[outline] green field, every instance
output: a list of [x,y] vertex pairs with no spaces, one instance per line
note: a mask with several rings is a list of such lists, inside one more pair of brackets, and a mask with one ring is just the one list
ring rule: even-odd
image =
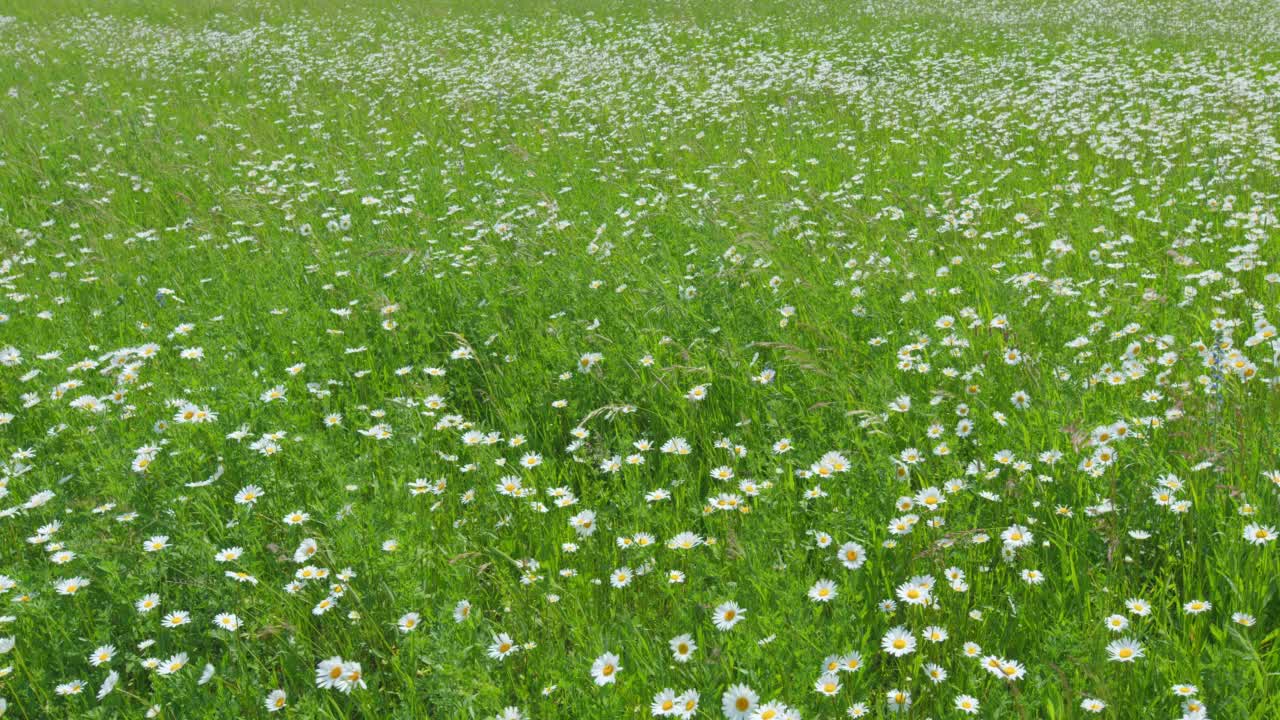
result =
[[712,719],[943,718],[1280,719],[1280,78],[1280,6],[1236,0],[529,1],[0,0],[0,715],[16,718]]

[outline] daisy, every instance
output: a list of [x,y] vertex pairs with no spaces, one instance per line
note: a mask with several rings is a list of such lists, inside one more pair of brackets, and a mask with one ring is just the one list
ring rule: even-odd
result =
[[284,709],[287,705],[287,695],[285,691],[281,689],[277,689],[270,692],[264,700],[264,706],[268,712],[276,712]]
[[176,611],[166,614],[161,623],[164,628],[176,628],[190,623],[190,616],[188,612],[184,611]]
[[728,688],[722,696],[721,707],[723,714],[730,720],[747,720],[759,704],[759,697],[748,685],[738,684]]
[[589,510],[585,510],[570,518],[569,522],[580,537],[588,537],[594,533],[596,529],[595,519],[596,517],[594,511]]
[[689,661],[693,653],[697,650],[697,646],[690,635],[686,634],[682,634],[673,638],[669,642],[669,646],[673,655],[673,659],[681,663],[685,663]]
[[1023,678],[1026,672],[1024,667],[1016,661],[1010,660],[1001,662],[999,670],[1000,676],[1009,681],[1015,681]]
[[651,715],[655,717],[662,717],[672,715],[677,711],[677,693],[672,689],[666,688],[656,694],[650,706]]
[[354,689],[358,688],[363,689],[367,687],[363,679],[363,673],[361,664],[353,661],[347,661],[342,663],[343,676],[342,680],[343,684],[337,687],[340,691],[348,694]]
[[516,652],[520,649],[508,634],[503,633],[493,637],[493,642],[490,644],[487,655],[492,659],[501,660]]
[[114,645],[103,645],[94,650],[89,657],[89,663],[95,667],[99,667],[110,662],[115,655],[116,649]]
[[453,617],[456,623],[460,623],[469,618],[471,613],[471,603],[465,599],[459,601],[455,606],[453,612]]
[[343,659],[339,656],[333,656],[317,664],[315,679],[317,687],[323,689],[341,689],[344,679]]
[[840,691],[842,686],[837,675],[828,673],[823,675],[815,682],[814,687],[815,691],[820,694],[829,697],[837,695]]
[[75,577],[61,580],[55,583],[55,589],[58,594],[66,596],[74,595],[91,583],[88,579],[80,577]]
[[1125,662],[1133,662],[1144,656],[1143,647],[1135,640],[1128,638],[1115,641],[1107,645],[1106,649],[1110,657],[1110,661]]
[[896,657],[902,657],[909,654],[915,650],[917,642],[915,637],[903,626],[898,626],[888,631],[882,638],[881,645],[883,650]]
[[296,510],[284,516],[283,521],[286,525],[296,526],[301,525],[309,520],[310,518],[309,514],[300,510]]
[[172,656],[166,660],[158,667],[157,672],[161,675],[167,676],[175,674],[184,668],[188,662],[188,655],[183,651]]
[[1106,627],[1113,632],[1123,632],[1129,625],[1128,619],[1121,615],[1117,614],[1112,614],[1106,618],[1104,622]]
[[633,572],[629,567],[624,567],[613,571],[610,577],[610,583],[613,588],[617,589],[625,587],[630,584],[633,578]]
[[1151,611],[1151,606],[1145,600],[1134,598],[1130,598],[1125,604],[1127,609],[1134,615],[1142,617],[1150,615]]
[[1092,698],[1084,698],[1081,703],[1081,707],[1084,711],[1095,714],[1100,713],[1106,708],[1106,704],[1100,700]]
[[220,613],[215,616],[214,623],[216,627],[231,632],[238,630],[241,624],[240,620],[234,613]]
[[97,693],[96,698],[100,701],[112,692],[119,680],[120,676],[117,671],[113,670],[108,673]]
[[1207,720],[1207,710],[1205,705],[1198,700],[1190,699],[1183,703],[1182,707],[1184,713],[1183,720]]
[[1243,532],[1245,540],[1253,544],[1261,546],[1273,541],[1276,539],[1277,535],[1275,528],[1259,525],[1261,524],[1250,524],[1245,527]]
[[864,548],[859,544],[855,542],[847,542],[840,546],[837,552],[837,556],[846,569],[857,570],[865,563],[866,555]]
[[595,682],[599,686],[616,683],[616,673],[622,669],[619,665],[619,657],[612,653],[604,653],[595,660],[591,668],[591,674]]
[[76,680],[69,682],[60,684],[55,687],[55,693],[60,696],[64,696],[79,695],[83,690],[86,684],[81,680]]
[[243,549],[239,547],[230,547],[232,548],[221,549],[215,556],[215,561],[221,563],[230,562],[239,559],[243,554]]
[[1003,676],[1002,670],[1005,660],[995,655],[988,655],[981,658],[981,663],[984,669],[994,675],[1001,677]]
[[312,615],[319,616],[324,614],[336,606],[337,597],[331,594],[318,602],[312,609]]
[[928,588],[912,582],[907,582],[899,586],[896,591],[898,598],[909,605],[916,605],[925,606],[930,603],[930,594]]
[[684,720],[688,720],[694,716],[697,710],[700,698],[698,691],[694,689],[689,689],[684,692],[676,699],[677,703],[676,715]]
[[1212,603],[1204,600],[1193,600],[1186,603],[1183,607],[1185,614],[1200,614],[1208,611],[1212,609]]
[[856,652],[852,652],[840,658],[839,665],[839,671],[852,673],[862,669],[863,665],[862,657],[861,653]]
[[721,604],[715,608],[713,616],[713,621],[716,628],[722,631],[727,631],[731,629],[744,618],[746,611],[732,601],[728,601]]
[[243,505],[252,505],[258,501],[265,492],[261,488],[255,485],[248,485],[240,490],[235,496],[235,503]]
[[399,620],[397,624],[400,632],[406,634],[417,628],[420,620],[420,615],[415,612],[410,612],[403,615]]
[[830,580],[822,579],[813,585],[808,592],[808,597],[815,602],[824,603],[829,602],[837,597],[836,583]]

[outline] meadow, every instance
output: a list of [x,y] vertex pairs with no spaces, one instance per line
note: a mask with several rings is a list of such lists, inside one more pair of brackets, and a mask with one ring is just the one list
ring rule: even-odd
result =
[[0,715],[15,718],[713,719],[943,718],[1280,719],[1280,220],[1280,7],[1241,0],[873,0],[563,0],[368,0],[0,0]]

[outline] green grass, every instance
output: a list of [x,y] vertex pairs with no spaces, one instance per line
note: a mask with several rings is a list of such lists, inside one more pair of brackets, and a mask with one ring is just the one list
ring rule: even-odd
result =
[[[10,718],[265,717],[268,692],[287,691],[286,717],[430,718],[642,718],[662,689],[701,693],[696,718],[721,718],[721,695],[738,683],[808,719],[841,717],[862,702],[872,717],[958,718],[957,695],[976,697],[983,718],[1083,718],[1086,698],[1105,702],[1104,718],[1197,717],[1170,688],[1189,683],[1214,719],[1280,717],[1280,557],[1275,542],[1247,543],[1246,526],[1278,526],[1277,369],[1280,38],[1280,14],[1262,2],[829,2],[329,2],[1,1],[0,148],[0,574],[4,579],[0,692]],[[361,665],[365,688],[317,688],[316,664],[336,655]],[[814,690],[827,657],[858,652],[863,662],[830,698]],[[965,642],[1026,670],[1008,682],[963,653]],[[880,640],[898,625],[914,632],[916,651],[894,658]],[[606,652],[621,658],[616,683],[598,687],[590,668]],[[930,602],[910,606],[897,588],[931,575]],[[728,600],[747,611],[732,630],[717,631],[713,615]],[[1107,645],[1135,638],[1144,657],[1112,663]],[[847,570],[835,549],[848,541],[865,548],[865,565]],[[486,653],[501,632],[524,647],[501,661]],[[811,603],[806,593],[820,578],[836,581],[835,600]],[[688,633],[699,649],[677,663],[667,641]],[[177,421],[187,403],[217,413],[208,424]],[[181,653],[187,666],[167,675],[144,666]],[[580,538],[569,518],[594,510],[594,534]],[[307,563],[331,577],[286,589]],[[1016,524],[1035,541],[1007,548],[1000,535]],[[1171,476],[1179,511],[1152,499]],[[344,587],[332,611],[313,614],[335,581]],[[910,710],[890,712],[892,690],[911,692]],[[684,531],[706,541],[689,550],[667,548]],[[519,476],[527,497],[499,493],[505,477]],[[73,576],[91,581],[71,596],[54,587]],[[688,441],[687,456],[658,450],[674,436]],[[712,510],[720,493],[737,493],[737,510]],[[191,613],[187,627],[161,626],[178,609]],[[152,592],[160,609],[140,614],[134,602]],[[941,489],[946,503],[930,511],[919,498]],[[294,552],[309,537],[318,550],[301,564]],[[218,613],[235,613],[237,630],[215,628]],[[106,644],[117,652],[99,667],[89,655]],[[621,567],[635,575],[622,589],[609,584]],[[252,505],[235,501],[248,485],[262,492]],[[269,456],[252,444],[280,432]],[[94,698],[114,670],[115,692]],[[621,548],[641,532],[652,546]]]

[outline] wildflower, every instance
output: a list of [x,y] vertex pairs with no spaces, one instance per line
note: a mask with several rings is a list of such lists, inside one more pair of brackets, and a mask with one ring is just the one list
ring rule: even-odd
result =
[[862,546],[854,542],[847,542],[839,547],[837,554],[842,564],[847,568],[851,570],[855,570],[861,567],[865,562],[866,558],[865,551]]
[[241,624],[240,620],[234,613],[220,613],[215,616],[214,623],[216,627],[231,632],[238,630]]
[[650,705],[650,713],[655,717],[663,717],[675,714],[677,706],[677,695],[675,691],[669,688],[665,688],[657,693]]
[[[111,670],[99,688],[96,695],[96,699],[100,701],[112,692],[119,680],[120,676],[116,670]],[[0,711],[2,711],[3,707],[0,707]]]
[[188,655],[184,652],[180,652],[163,661],[157,669],[158,674],[166,676],[176,674],[186,666],[188,662]]
[[1107,617],[1104,622],[1107,628],[1108,629],[1114,632],[1123,632],[1129,625],[1128,619],[1121,615],[1114,614]]
[[903,712],[908,711],[912,703],[911,693],[898,689],[894,689],[887,692],[887,703],[888,709],[892,712]]
[[827,673],[823,675],[816,681],[814,686],[815,692],[828,697],[834,696],[840,692],[842,686],[837,675]]
[[732,601],[728,601],[721,604],[715,608],[713,615],[714,626],[721,631],[727,631],[731,629],[744,618],[746,611]]
[[1082,700],[1080,707],[1085,711],[1093,714],[1100,713],[1106,708],[1106,704],[1100,700],[1092,698],[1086,698]]
[[812,601],[822,603],[829,602],[837,597],[836,585],[832,580],[820,580],[811,587],[808,592],[808,596]]
[[1264,526],[1257,524],[1249,524],[1244,529],[1244,539],[1252,544],[1261,546],[1274,541],[1277,536],[1276,530],[1271,527]]
[[504,633],[494,636],[493,642],[489,645],[488,656],[493,659],[502,660],[520,649],[508,634]]
[[175,611],[165,615],[162,621],[162,626],[166,628],[175,628],[190,624],[190,614],[185,611]]
[[895,657],[902,657],[909,654],[915,650],[917,642],[915,636],[903,626],[898,626],[888,631],[882,638],[881,645],[884,651]]
[[287,695],[285,690],[277,689],[270,692],[264,700],[264,706],[268,712],[276,712],[284,709],[287,705]]
[[103,645],[94,650],[89,657],[89,663],[95,667],[99,667],[110,662],[115,655],[116,649],[114,645]]
[[60,696],[68,696],[80,694],[86,686],[85,682],[81,680],[76,680],[60,684],[55,687],[55,693]]
[[1204,600],[1193,600],[1186,603],[1183,607],[1185,613],[1189,615],[1204,613],[1212,609],[1212,603]]
[[342,658],[337,655],[326,660],[321,661],[317,666],[316,673],[316,684],[318,688],[327,689],[337,687],[342,681],[343,673]]
[[669,642],[669,646],[673,655],[673,659],[681,663],[687,663],[697,649],[697,645],[689,634],[682,634],[673,638]]
[[81,577],[74,577],[66,579],[60,580],[55,583],[55,589],[58,594],[66,596],[74,595],[91,583],[88,579]]
[[1126,608],[1134,615],[1142,617],[1150,615],[1151,611],[1151,606],[1142,599],[1133,598],[1126,601]]
[[619,660],[618,656],[612,653],[605,653],[594,660],[591,670],[591,674],[595,682],[599,686],[616,683],[616,673],[622,669],[619,665]]
[[759,704],[759,696],[748,686],[741,684],[730,686],[723,694],[721,700],[721,710],[728,720],[747,720]]
[[419,614],[415,612],[410,612],[401,616],[397,624],[401,633],[407,634],[417,628],[420,620]]
[[252,505],[258,501],[263,494],[263,490],[259,487],[255,485],[248,485],[240,490],[235,497],[235,503],[243,505]]
[[1135,640],[1129,639],[1121,639],[1108,644],[1106,648],[1110,660],[1120,662],[1134,662],[1135,660],[1144,656],[1143,648]]

